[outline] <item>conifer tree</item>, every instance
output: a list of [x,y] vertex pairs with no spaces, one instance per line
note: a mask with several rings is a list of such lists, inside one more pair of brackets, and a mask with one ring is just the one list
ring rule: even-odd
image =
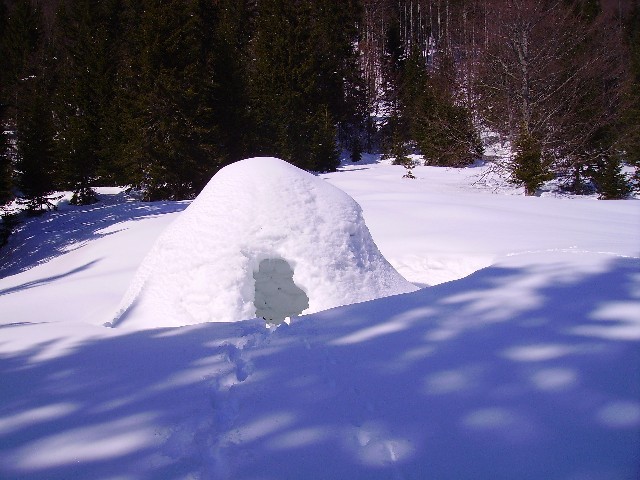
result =
[[11,198],[12,172],[8,150],[9,146],[5,126],[7,120],[6,116],[8,109],[8,105],[6,97],[6,79],[2,72],[6,72],[6,67],[5,63],[6,59],[5,46],[5,34],[7,26],[7,11],[4,2],[0,1],[0,204],[4,204]]
[[33,60],[33,56],[40,43],[42,36],[41,12],[37,5],[28,0],[18,0],[9,12],[4,2],[0,2],[0,203],[11,200],[13,181],[13,150],[8,133],[16,131],[17,103],[19,96],[19,81],[22,76],[28,77],[27,68]]
[[6,32],[7,16],[7,10],[6,6],[4,2],[0,2],[0,44],[2,44],[4,40],[5,30]]
[[339,142],[349,150],[353,148],[364,125],[365,111],[365,103],[363,78],[358,63],[358,51],[353,47],[358,38],[358,26],[362,13],[361,3],[356,0],[316,0],[311,3],[311,46],[309,53],[317,80],[316,90],[319,104],[326,104],[336,124]]
[[602,8],[600,0],[565,0],[565,3],[573,7],[575,14],[579,17],[584,21],[588,23],[592,22],[602,13]]
[[515,142],[515,154],[512,163],[512,181],[517,184],[524,186],[526,195],[535,195],[537,191],[544,182],[552,179],[553,177],[549,170],[549,161],[544,158],[544,153],[540,143],[527,128],[524,124]]
[[619,158],[611,158],[607,156],[602,156],[594,165],[590,166],[590,175],[594,183],[600,199],[607,200],[623,199],[628,197],[633,190],[622,169],[623,165]]
[[108,117],[111,121],[106,124],[106,137],[110,140],[106,160],[112,181],[118,185],[129,185],[139,190],[144,185],[145,169],[143,146],[145,135],[142,120],[142,107],[141,92],[147,93],[151,87],[150,76],[145,75],[142,66],[145,51],[144,36],[146,31],[142,26],[142,16],[148,1],[122,0],[121,10],[118,16],[119,21],[117,42],[114,47],[116,53],[115,72],[112,85],[113,95],[108,108]]
[[[50,205],[48,196],[54,188],[55,169],[52,145],[54,134],[51,122],[52,118],[48,72],[50,56],[47,39],[44,34],[44,22],[39,3],[20,0],[13,7],[3,36],[2,47],[7,55],[4,60],[4,77],[8,83],[0,89],[7,101],[1,109],[10,113],[4,117],[3,127],[11,130],[13,136],[8,149],[3,149],[4,156],[2,168],[9,177],[16,171],[15,185],[30,211],[36,212]],[[5,188],[11,188],[7,177],[4,183]],[[2,143],[7,141],[3,128]]]
[[7,109],[7,105],[0,105],[0,205],[2,205],[9,201],[12,197],[13,173],[9,152],[9,145],[8,136],[5,131],[4,124],[5,120],[4,116]]
[[[392,124],[394,128],[392,148],[397,148],[397,142],[413,143],[428,165],[461,167],[470,164],[482,155],[482,146],[469,112],[466,107],[456,100],[453,82],[444,76],[442,71],[446,63],[442,59],[438,67],[427,67],[425,59],[420,51],[413,46],[410,55],[398,62],[398,79],[395,95],[397,99],[396,119]],[[452,63],[449,68],[453,69]]]
[[[6,75],[8,68],[7,62],[8,56],[5,37],[7,31],[8,17],[6,5],[3,1],[0,1],[0,104],[4,105],[4,98],[6,94],[7,83],[7,79]],[[0,120],[4,117],[0,116]],[[0,115],[3,113],[1,110]]]
[[621,124],[621,136],[620,147],[624,155],[624,159],[629,165],[633,166],[635,171],[632,180],[633,188],[640,193],[640,0],[634,0],[633,5],[626,22],[626,39],[629,55],[629,71],[625,91]]
[[308,40],[309,29],[302,26],[309,18],[304,16],[304,1],[298,6],[292,0],[262,0],[258,5],[253,51],[254,60],[250,78],[251,108],[254,115],[256,127],[255,148],[258,153],[279,156],[302,167],[310,168],[310,165],[305,165],[309,132],[305,131],[304,120],[311,79],[310,65],[305,50]]
[[[42,18],[38,4],[25,0],[17,0],[9,13],[4,2],[0,2],[0,203],[4,203],[14,198],[14,185],[21,189],[29,211],[36,212],[49,203],[47,196],[52,186],[50,172],[51,167],[49,155],[52,131],[48,128],[51,110],[43,106],[44,95],[32,87],[37,84],[44,85],[42,66],[35,54],[39,49],[42,54]],[[5,245],[10,235],[18,222],[18,214],[3,213],[0,222],[0,247]],[[16,184],[15,171],[16,167],[22,170]],[[16,133],[19,140],[17,151],[15,143]],[[10,141],[8,133],[12,133]]]
[[104,178],[100,178],[101,168],[104,172],[107,144],[105,136],[110,102],[113,96],[114,64],[114,39],[118,2],[114,0],[65,0],[57,14],[57,59],[58,86],[56,102],[58,138],[57,148],[65,173],[65,181],[74,192],[73,203],[88,204],[98,200],[92,187],[98,182],[104,183]]
[[41,74],[25,81],[21,87],[21,94],[18,106],[17,139],[17,153],[18,187],[21,194],[21,198],[25,201],[30,212],[37,213],[44,209],[53,207],[50,197],[55,187],[55,163],[53,139],[54,135],[52,113],[52,107],[46,84],[46,78]]
[[629,188],[626,177],[621,169],[621,161],[619,148],[622,95],[624,80],[623,39],[612,20],[602,15],[602,8],[599,0],[581,0],[573,6],[579,22],[586,32],[578,50],[578,55],[590,62],[588,70],[577,75],[580,80],[580,88],[573,101],[575,112],[572,122],[574,128],[566,128],[577,141],[565,141],[570,148],[560,150],[564,158],[560,165],[564,166],[568,164],[574,171],[571,187],[578,186],[578,190],[588,191],[589,187],[594,188],[602,199],[624,198],[629,194]]
[[220,127],[217,133],[222,157],[220,164],[236,161],[251,155],[250,145],[254,127],[249,110],[248,83],[250,58],[249,49],[254,18],[251,0],[220,0],[214,3],[212,11],[209,13],[213,46],[211,64],[208,71],[214,80],[212,86],[215,99],[215,109],[214,113],[216,124]]
[[353,46],[357,33],[354,26],[359,15],[358,2],[329,0],[314,2],[307,0],[262,0],[258,5],[255,34],[252,44],[253,61],[250,86],[251,107],[256,127],[255,149],[259,152],[278,155],[305,168],[313,170],[334,170],[338,164],[337,143],[340,139],[345,147],[353,148],[363,124],[363,99],[357,60]]
[[33,53],[37,49],[42,37],[42,23],[41,10],[36,2],[29,0],[18,0],[8,14],[4,11],[6,18],[0,39],[0,93],[5,99],[11,89],[17,85],[18,78],[25,70]]
[[137,176],[148,200],[194,198],[215,171],[225,164],[226,158],[221,151],[216,114],[215,80],[212,66],[213,38],[210,29],[213,14],[210,2],[175,0],[171,1],[149,0],[143,8],[130,1],[128,14],[135,23],[128,29],[134,36],[127,59],[134,65],[121,73],[124,78],[120,92],[125,98],[122,102],[126,110],[125,121],[128,128],[133,127],[123,148],[132,156],[138,168]]

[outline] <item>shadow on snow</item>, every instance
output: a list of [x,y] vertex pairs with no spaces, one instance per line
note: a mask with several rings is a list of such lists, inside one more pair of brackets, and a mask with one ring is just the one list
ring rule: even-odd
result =
[[[305,317],[270,334],[257,320],[130,333],[116,332],[113,337],[89,339],[52,358],[46,354],[55,344],[36,344],[28,351],[0,357],[0,477],[32,479],[107,478],[183,478],[192,473],[203,478],[262,479],[308,478],[499,479],[637,478],[640,455],[640,369],[639,260],[615,258],[605,270],[574,275],[559,264],[514,268],[486,268],[464,279],[413,293],[336,309]],[[14,326],[28,337],[32,325]],[[538,275],[548,280],[536,285]]]
[[0,296],[2,296],[46,285],[57,280],[68,277],[87,270],[96,264],[100,262],[100,258],[89,262],[79,267],[70,270],[64,273],[32,281],[13,287],[0,290]]
[[116,232],[101,232],[109,227],[126,221],[139,220],[169,213],[179,212],[185,209],[189,202],[151,202],[127,201],[124,192],[114,195],[100,194],[100,202],[92,205],[75,207],[67,206],[60,210],[46,213],[42,216],[27,219],[10,238],[8,244],[0,250],[0,278],[19,273],[80,247],[88,242]]

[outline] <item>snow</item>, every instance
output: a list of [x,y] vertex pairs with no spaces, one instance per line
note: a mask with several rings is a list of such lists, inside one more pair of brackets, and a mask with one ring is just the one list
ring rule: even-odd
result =
[[[365,224],[360,206],[344,192],[309,173],[276,158],[258,157],[237,162],[220,170],[193,202],[160,237],[140,267],[123,301],[121,312],[112,323],[115,327],[140,328],[187,325],[209,321],[226,322],[256,317],[256,274],[264,260],[280,261],[292,269],[291,302],[300,303],[302,308],[283,313],[282,299],[261,292],[259,296],[262,303],[274,301],[281,321],[289,313],[313,313],[334,307],[412,291],[417,288],[399,275],[380,253]],[[302,303],[293,296],[307,296]],[[267,305],[269,315],[276,313]]]
[[106,328],[101,325],[114,312],[150,248],[183,215],[187,202],[137,203],[118,191],[101,191],[102,203],[87,207],[66,207],[24,224],[1,252],[0,305],[0,478],[43,479],[280,479],[284,478],[449,479],[636,479],[640,471],[640,213],[637,200],[600,202],[591,198],[521,197],[508,184],[497,189],[477,183],[487,166],[459,170],[417,166],[414,180],[401,179],[404,168],[368,161],[320,176],[358,201],[371,234],[383,255],[410,282],[431,286],[418,291],[320,311],[267,330],[262,319],[149,329]]

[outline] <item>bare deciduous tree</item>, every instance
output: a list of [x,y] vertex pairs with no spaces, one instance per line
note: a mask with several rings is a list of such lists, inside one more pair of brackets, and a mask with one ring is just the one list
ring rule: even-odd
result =
[[487,31],[487,44],[478,81],[482,114],[490,126],[515,141],[518,133],[530,135],[539,143],[541,156],[553,160],[552,164],[563,173],[570,171],[577,172],[606,147],[605,132],[615,120],[621,74],[619,39],[615,29],[607,28],[608,17],[603,16],[591,22],[580,17],[571,3],[560,0],[495,0],[488,3],[488,15],[493,18],[494,28]]

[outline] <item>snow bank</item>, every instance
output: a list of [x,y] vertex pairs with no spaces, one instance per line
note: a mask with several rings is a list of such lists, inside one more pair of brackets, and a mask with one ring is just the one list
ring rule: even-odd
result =
[[[293,285],[289,285],[284,293],[291,295],[290,303],[305,306],[304,294],[309,299],[305,314],[334,307],[416,290],[415,286],[406,281],[384,258],[375,244],[364,222],[360,206],[347,194],[317,177],[276,158],[251,158],[225,167],[216,174],[198,197],[161,236],[141,265],[124,298],[113,325],[137,328],[187,325],[204,322],[228,322],[256,317],[256,274],[261,280],[260,265],[264,260],[272,260],[291,269]],[[259,310],[285,312],[281,291],[279,298],[271,297],[278,305],[258,305]],[[269,301],[268,288],[258,287],[258,298]]]
[[[349,194],[362,206],[366,223],[382,253],[408,279],[436,286],[415,292],[316,313],[290,325],[267,330],[262,320],[201,324],[188,327],[134,331],[98,327],[111,317],[153,242],[186,208],[187,203],[129,201],[125,196],[105,195],[100,203],[84,207],[68,206],[24,222],[0,252],[0,433],[0,478],[29,480],[126,479],[214,479],[218,480],[345,479],[638,480],[640,442],[640,209],[637,201],[520,197],[511,192],[472,185],[487,167],[456,169],[418,166],[415,180],[402,180],[403,167],[362,162],[322,176]],[[302,303],[299,263],[271,260],[255,270],[253,278],[269,293],[269,276]],[[222,232],[208,230],[208,235],[233,237],[229,230],[239,228],[231,220]],[[238,199],[252,193],[248,180],[239,181]],[[235,216],[248,215],[240,202]]]

